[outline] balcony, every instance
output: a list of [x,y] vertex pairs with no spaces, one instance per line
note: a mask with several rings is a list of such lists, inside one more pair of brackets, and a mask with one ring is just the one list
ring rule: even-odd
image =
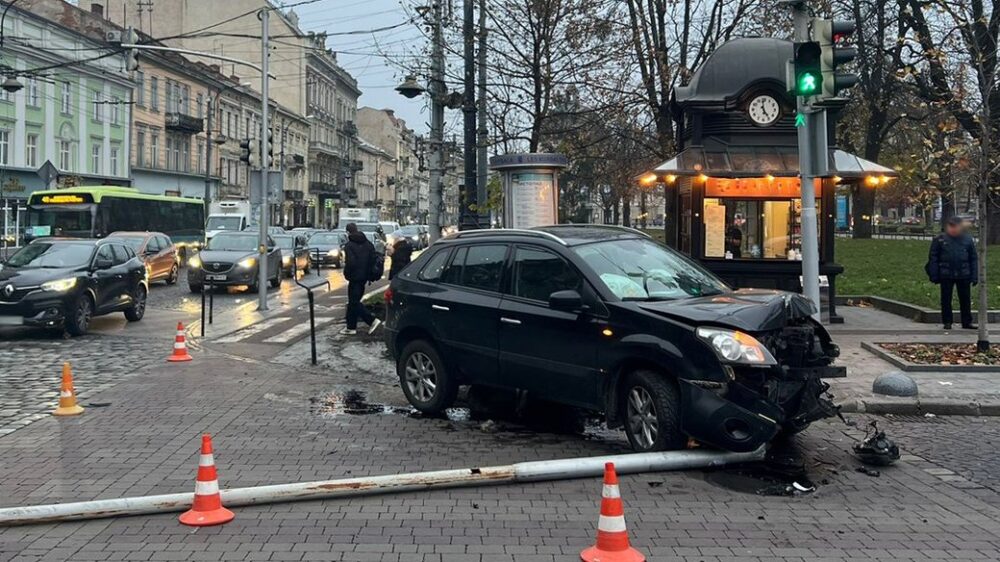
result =
[[323,153],[330,156],[336,157],[340,157],[342,153],[341,149],[331,144],[317,140],[310,140],[309,145],[310,151]]
[[341,126],[341,131],[347,135],[352,137],[357,135],[358,131],[356,124],[352,121],[344,121]]
[[178,112],[167,112],[165,115],[165,129],[190,134],[197,134],[203,132],[203,119]]

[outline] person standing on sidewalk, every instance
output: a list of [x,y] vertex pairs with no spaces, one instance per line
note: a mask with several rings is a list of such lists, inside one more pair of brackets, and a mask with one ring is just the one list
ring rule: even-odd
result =
[[932,283],[940,284],[941,315],[944,329],[948,330],[952,328],[953,316],[952,299],[953,289],[957,292],[959,301],[961,326],[965,329],[977,329],[972,323],[971,300],[971,286],[976,285],[978,281],[978,259],[975,241],[966,233],[964,223],[961,217],[953,216],[947,220],[945,232],[932,239],[926,271]]
[[376,262],[376,251],[374,246],[363,233],[359,231],[355,223],[350,223],[345,227],[349,237],[344,249],[345,259],[342,272],[348,283],[348,302],[346,312],[346,327],[339,332],[343,335],[353,335],[357,333],[357,323],[359,319],[370,325],[369,334],[373,334],[382,322],[364,307],[362,300],[366,285],[370,280],[371,273]]
[[411,262],[413,250],[413,247],[407,236],[401,236],[392,246],[390,271],[388,279],[393,279],[403,268]]

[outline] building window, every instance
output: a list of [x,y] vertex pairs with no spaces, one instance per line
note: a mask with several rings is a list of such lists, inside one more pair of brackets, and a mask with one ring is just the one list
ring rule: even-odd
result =
[[197,110],[197,117],[200,119],[204,118],[204,94],[199,93],[196,100]]
[[94,121],[102,122],[103,118],[103,106],[101,98],[101,92],[96,90],[92,90],[93,108],[93,113],[92,117]]
[[205,160],[205,156],[206,144],[204,140],[198,138],[197,145],[196,168],[196,172],[201,173],[205,172],[204,166]]
[[59,158],[59,166],[62,171],[72,171],[72,143],[67,140],[59,140],[59,149],[60,153]]
[[119,125],[120,121],[120,108],[121,100],[116,97],[112,99],[111,112],[111,125]]
[[145,155],[146,135],[145,131],[139,130],[136,134],[136,167],[145,167]]
[[39,107],[39,100],[38,83],[37,78],[32,77],[28,80],[26,96],[27,95],[26,103],[31,106],[35,107]]
[[159,111],[159,82],[158,78],[154,76],[150,78],[150,95],[149,106],[151,110],[155,111]]
[[135,71],[135,81],[136,85],[135,90],[135,101],[138,106],[143,107],[145,106],[145,79],[143,71]]
[[91,173],[98,174],[102,173],[101,168],[101,158],[102,146],[98,144],[92,145],[91,164]]
[[10,161],[9,155],[10,145],[10,130],[0,130],[0,165],[8,165]]
[[37,151],[39,138],[37,134],[28,134],[26,137],[26,150],[25,154],[26,166],[34,168],[38,166],[37,161]]
[[155,133],[151,134],[150,159],[150,167],[155,168],[159,167],[159,135]]
[[119,153],[119,147],[113,146],[110,150],[110,155],[109,164],[110,168],[109,173],[110,175],[115,176],[119,175],[118,169]]
[[62,82],[61,99],[61,113],[68,115],[72,113],[71,108],[72,101],[71,86],[69,82]]

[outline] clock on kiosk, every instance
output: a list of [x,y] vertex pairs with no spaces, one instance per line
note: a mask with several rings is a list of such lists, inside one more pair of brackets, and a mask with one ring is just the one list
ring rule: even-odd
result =
[[781,108],[779,103],[775,97],[767,94],[762,94],[753,98],[749,103],[747,107],[747,113],[752,122],[760,126],[769,126],[776,122],[781,116]]

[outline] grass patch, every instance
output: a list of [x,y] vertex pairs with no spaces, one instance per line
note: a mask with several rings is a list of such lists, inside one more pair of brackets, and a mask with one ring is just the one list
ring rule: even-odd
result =
[[[835,252],[836,262],[844,266],[845,272],[837,278],[837,294],[842,295],[872,295],[906,302],[935,309],[939,308],[939,288],[928,280],[924,271],[931,240],[889,240],[875,239],[861,240],[837,238]],[[1000,247],[992,247],[988,253],[988,272],[992,272],[994,280],[989,287],[989,301],[993,308],[1000,308],[1000,284],[996,280],[1000,274]],[[973,308],[977,306],[977,290],[973,287]],[[955,306],[957,314],[957,298]]]

